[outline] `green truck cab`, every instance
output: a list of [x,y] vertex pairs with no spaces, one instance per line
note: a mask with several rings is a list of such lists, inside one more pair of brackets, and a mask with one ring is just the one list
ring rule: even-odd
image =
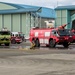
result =
[[11,35],[10,31],[6,30],[5,32],[5,30],[1,30],[0,33],[0,45],[4,44],[6,46],[10,46],[11,41],[10,38],[11,40]]

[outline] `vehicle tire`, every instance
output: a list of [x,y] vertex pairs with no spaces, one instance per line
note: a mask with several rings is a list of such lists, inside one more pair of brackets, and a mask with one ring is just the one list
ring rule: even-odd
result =
[[13,44],[17,43],[16,42],[15,39],[12,39],[11,42]]
[[48,43],[47,45],[46,43],[46,47],[49,47]]
[[0,45],[1,47],[1,42]]
[[5,46],[9,46],[11,44],[7,43],[6,42]]
[[56,45],[56,44],[55,40],[50,40],[49,45],[50,48],[54,48]]
[[40,45],[39,40],[35,40],[35,45],[36,47],[40,47]]
[[20,44],[20,42],[17,42],[17,44]]
[[68,48],[69,45],[68,42],[64,42],[63,44],[64,48]]

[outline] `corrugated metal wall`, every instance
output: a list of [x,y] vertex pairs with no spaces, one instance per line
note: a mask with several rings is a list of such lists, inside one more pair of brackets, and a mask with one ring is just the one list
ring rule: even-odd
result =
[[28,38],[29,34],[30,28],[34,26],[34,20],[33,19],[35,18],[31,18],[33,17],[29,14],[31,13],[27,13],[23,14],[10,14],[4,15],[0,15],[0,29],[4,28],[2,27],[7,27],[10,31],[17,32],[23,32]]
[[0,30],[2,27],[2,15],[0,15]]
[[3,17],[3,21],[2,25],[4,26],[1,27],[8,27],[6,28],[11,29],[11,15],[10,14],[8,15],[2,15]]
[[55,26],[56,24],[56,28],[57,27],[63,24],[67,24],[68,20],[67,22],[67,10],[56,10],[56,17],[57,15]]
[[11,18],[12,18],[12,24],[13,28],[12,26],[13,29],[12,29],[14,32],[19,31],[20,33],[20,14],[13,14]]

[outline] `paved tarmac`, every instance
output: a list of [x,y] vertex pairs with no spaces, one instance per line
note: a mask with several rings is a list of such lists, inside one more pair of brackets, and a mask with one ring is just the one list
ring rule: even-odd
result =
[[[58,49],[58,47],[54,49],[55,48],[51,49],[47,48],[43,47],[45,48],[41,47],[40,49],[30,50],[27,49],[27,50],[23,48],[0,48],[0,75],[75,75],[75,49],[73,44],[69,49],[64,49],[63,47],[59,47]],[[17,46],[17,47],[22,45],[24,48],[24,44],[25,46],[28,45],[28,41],[26,45],[26,43],[23,43],[19,45],[15,44],[17,45],[12,45],[13,47],[16,46]]]

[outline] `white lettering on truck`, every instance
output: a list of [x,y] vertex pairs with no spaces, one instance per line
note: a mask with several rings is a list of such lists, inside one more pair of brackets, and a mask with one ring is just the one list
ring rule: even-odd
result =
[[38,37],[38,32],[35,32],[35,37]]
[[45,32],[45,37],[49,37],[50,36],[50,32]]

